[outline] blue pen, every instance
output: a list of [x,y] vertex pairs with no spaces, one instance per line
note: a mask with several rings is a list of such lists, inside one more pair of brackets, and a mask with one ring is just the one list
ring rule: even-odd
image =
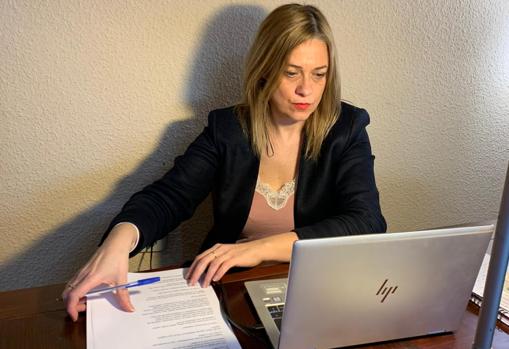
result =
[[152,278],[142,279],[132,282],[126,284],[109,287],[95,290],[93,290],[87,293],[86,296],[90,296],[98,293],[107,292],[122,288],[129,288],[133,287],[146,285],[161,281],[160,280],[160,277],[154,277]]

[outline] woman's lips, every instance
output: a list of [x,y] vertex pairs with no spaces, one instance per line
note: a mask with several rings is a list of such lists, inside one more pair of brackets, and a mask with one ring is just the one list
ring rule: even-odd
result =
[[293,103],[293,104],[297,110],[307,110],[311,104],[309,103]]

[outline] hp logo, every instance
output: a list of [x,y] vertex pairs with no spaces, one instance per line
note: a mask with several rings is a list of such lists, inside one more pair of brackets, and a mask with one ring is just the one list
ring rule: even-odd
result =
[[383,303],[389,294],[394,294],[398,286],[394,286],[386,287],[385,285],[387,284],[388,280],[389,279],[385,279],[385,280],[376,294],[377,296],[379,295],[383,296],[380,302]]

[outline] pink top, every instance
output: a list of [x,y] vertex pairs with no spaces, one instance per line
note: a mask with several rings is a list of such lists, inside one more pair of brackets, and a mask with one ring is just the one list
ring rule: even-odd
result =
[[279,191],[275,191],[269,186],[258,179],[251,207],[247,221],[239,240],[253,240],[258,239],[279,233],[289,232],[294,229],[294,202],[295,180],[286,183]]

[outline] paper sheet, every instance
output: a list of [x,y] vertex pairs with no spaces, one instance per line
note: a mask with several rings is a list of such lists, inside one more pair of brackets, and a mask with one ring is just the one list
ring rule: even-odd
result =
[[199,286],[189,287],[184,278],[184,268],[166,271],[149,273],[128,273],[129,282],[141,279],[157,276],[161,277],[161,281],[151,285],[136,287],[129,290],[131,301],[137,311],[130,313],[119,310],[114,296],[112,292],[87,298],[87,349],[135,348],[182,349],[241,349],[240,345],[233,333],[221,315],[219,302],[215,293],[211,287],[203,288]]
[[[473,289],[473,293],[478,296],[482,299],[484,292],[484,288],[487,277],[488,270],[490,259],[490,254],[485,254],[482,264]],[[501,321],[509,325],[509,275],[506,274],[504,285],[499,308],[499,317]]]

